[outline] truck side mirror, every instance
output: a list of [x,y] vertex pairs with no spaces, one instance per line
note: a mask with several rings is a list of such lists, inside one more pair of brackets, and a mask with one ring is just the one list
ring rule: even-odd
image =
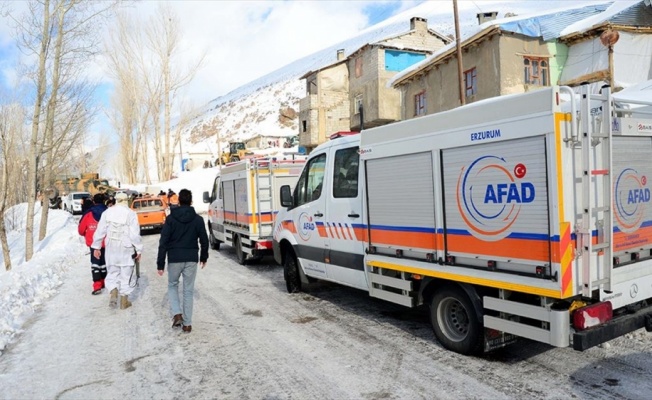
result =
[[280,198],[281,206],[288,208],[293,206],[293,201],[291,191],[291,189],[289,185],[283,185],[280,189]]
[[208,191],[204,191],[206,192],[203,192],[203,202],[206,203],[211,203],[210,198],[209,192]]

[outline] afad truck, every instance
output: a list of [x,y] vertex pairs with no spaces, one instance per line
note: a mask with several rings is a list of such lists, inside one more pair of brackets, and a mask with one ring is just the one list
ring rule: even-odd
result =
[[274,158],[263,158],[247,159],[222,166],[214,181],[211,192],[203,192],[203,201],[209,204],[207,224],[210,244],[213,249],[219,250],[221,242],[234,247],[239,263],[244,264],[249,260],[257,260],[268,254],[272,254],[272,236],[274,220],[280,207],[279,188],[284,185],[294,185],[305,162],[305,158],[294,160],[278,160]]
[[273,241],[275,260],[283,265],[288,292],[295,292],[314,279],[334,282],[367,291],[370,296],[409,307],[429,305],[430,319],[436,339],[447,349],[467,355],[499,348],[521,337],[557,346],[584,350],[640,328],[652,330],[652,208],[650,191],[652,172],[652,119],[645,120],[640,108],[615,103],[608,88],[592,96],[586,86],[578,97],[567,87],[551,87],[532,92],[485,100],[452,110],[366,130],[357,135],[332,139],[313,150],[293,191],[287,186],[279,188],[283,208],[277,216]]

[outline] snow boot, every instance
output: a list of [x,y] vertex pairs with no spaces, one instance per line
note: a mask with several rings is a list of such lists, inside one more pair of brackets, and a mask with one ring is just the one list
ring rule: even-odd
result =
[[115,288],[111,290],[110,294],[110,298],[109,307],[111,308],[115,308],[117,307],[118,295],[118,290],[119,289]]
[[120,309],[124,309],[129,308],[132,304],[133,303],[129,302],[128,297],[127,295],[124,295],[120,296]]

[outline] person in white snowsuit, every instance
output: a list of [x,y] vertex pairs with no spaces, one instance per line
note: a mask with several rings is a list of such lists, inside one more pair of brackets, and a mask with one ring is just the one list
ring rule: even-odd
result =
[[120,298],[120,309],[131,307],[128,297],[134,290],[130,282],[134,269],[135,261],[139,261],[143,248],[138,220],[136,213],[128,207],[128,196],[124,193],[118,193],[115,197],[116,205],[108,208],[102,215],[96,229],[91,247],[93,251],[99,253],[102,246],[102,241],[105,240],[105,258],[107,269],[107,275],[105,279],[105,286],[110,294],[109,307],[117,308],[118,294]]

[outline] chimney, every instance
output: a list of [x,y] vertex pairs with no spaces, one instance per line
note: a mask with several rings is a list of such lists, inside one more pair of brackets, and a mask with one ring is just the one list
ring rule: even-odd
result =
[[345,49],[338,49],[337,52],[337,60],[339,61],[344,59],[344,53]]
[[412,17],[410,20],[410,30],[417,31],[423,31],[423,32],[427,31],[428,27],[427,26],[427,20],[426,18],[418,17]]
[[493,11],[495,12],[485,12],[477,13],[478,24],[480,25],[488,21],[495,20],[497,16],[498,12]]

